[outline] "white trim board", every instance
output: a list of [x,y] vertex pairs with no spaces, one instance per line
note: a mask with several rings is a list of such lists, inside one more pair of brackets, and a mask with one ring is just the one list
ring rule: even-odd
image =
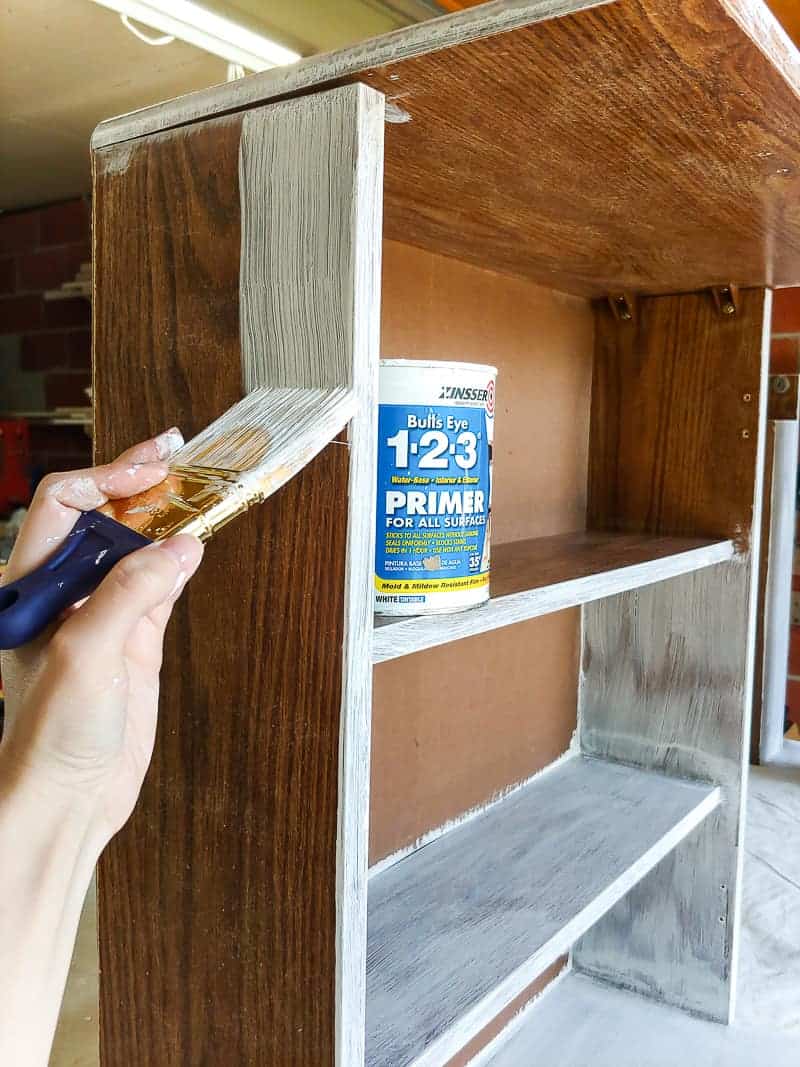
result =
[[239,157],[241,212],[240,327],[245,391],[262,384],[314,387],[349,386],[355,393],[359,407],[349,426],[349,473],[345,578],[345,622],[342,655],[337,824],[335,1064],[344,1067],[363,1061],[371,695],[372,670],[369,663],[372,598],[364,580],[374,557],[375,431],[379,340],[384,114],[383,96],[364,85],[354,85],[248,112],[243,118]]
[[369,880],[367,965],[367,1067],[432,1067],[451,1058],[604,914],[720,804],[720,791],[709,784],[678,779],[577,755],[488,811]]

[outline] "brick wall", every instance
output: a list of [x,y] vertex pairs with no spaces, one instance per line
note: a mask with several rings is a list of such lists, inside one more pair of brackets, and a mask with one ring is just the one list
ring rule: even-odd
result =
[[[772,374],[800,372],[800,288],[777,290],[774,296],[770,368]],[[800,555],[796,548],[794,571],[792,582],[792,619],[786,701],[788,716],[794,722],[800,724]],[[800,530],[797,531],[796,545],[800,539]]]
[[[0,214],[0,411],[48,411],[57,406],[82,406],[89,403],[83,390],[90,384],[90,302],[83,297],[46,302],[42,293],[74,278],[82,262],[90,260],[90,206],[84,199],[77,199],[18,212]],[[34,476],[88,464],[91,453],[91,442],[81,426],[54,426],[32,421],[31,430]]]

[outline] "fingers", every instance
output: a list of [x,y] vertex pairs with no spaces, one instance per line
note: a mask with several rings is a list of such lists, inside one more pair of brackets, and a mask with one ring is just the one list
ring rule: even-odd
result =
[[189,578],[196,570],[202,558],[203,546],[194,536],[181,534],[166,541],[136,551],[117,563],[86,603],[63,623],[58,633],[59,642],[68,641],[77,659],[101,662],[104,655],[112,657],[123,653],[129,636],[143,619],[148,618],[153,623],[154,635],[159,647],[172,606]]
[[175,427],[152,439],[132,447],[110,464],[63,474],[52,474],[43,479],[37,489],[6,569],[5,582],[13,581],[37,567],[49,557],[73,528],[81,512],[99,507],[109,499],[124,498],[146,490],[162,481],[167,475],[166,461],[183,443],[182,435]]
[[122,453],[116,462],[127,464],[138,464],[168,460],[173,455],[184,445],[183,435],[177,427],[172,427],[155,437],[134,446]]

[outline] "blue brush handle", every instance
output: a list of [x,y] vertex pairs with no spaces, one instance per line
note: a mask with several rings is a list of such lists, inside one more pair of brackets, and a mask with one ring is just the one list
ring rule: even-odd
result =
[[91,593],[119,560],[133,551],[153,542],[98,511],[89,511],[82,514],[74,528],[59,549],[37,569],[11,584],[0,587],[0,649],[12,649],[27,643],[40,633],[68,607]]

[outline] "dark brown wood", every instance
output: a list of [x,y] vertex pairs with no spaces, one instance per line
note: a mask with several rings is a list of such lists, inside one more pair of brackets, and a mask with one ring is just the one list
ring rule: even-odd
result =
[[[208,546],[203,566],[179,604],[168,633],[162,681],[161,718],[154,757],[136,813],[102,858],[99,874],[99,934],[101,965],[101,1061],[104,1067],[194,1067],[205,1064],[323,1067],[333,1063],[337,796],[341,673],[338,666],[342,641],[346,512],[337,502],[347,492],[348,450],[334,444],[271,500],[224,529]],[[125,446],[174,423],[193,434],[242,395],[238,310],[239,268],[238,119],[221,119],[95,154],[95,385],[98,459],[107,459]]]
[[188,122],[204,114],[232,110],[307,89],[359,79],[383,91],[409,118],[386,127],[385,234],[481,266],[523,275],[556,288],[596,297],[613,292],[679,292],[732,283],[741,286],[800,284],[800,223],[795,208],[799,189],[800,67],[761,0],[619,0],[555,19],[539,9],[542,22],[500,33],[509,5],[498,8],[493,32],[490,8],[476,10],[485,37],[468,41],[469,30],[437,31],[451,47],[427,54],[418,28],[342,53],[210,90],[100,128],[100,137],[124,137],[165,122]]
[[768,59],[720,4],[703,0],[619,0],[613,3],[433,55],[403,61],[369,73],[368,83],[383,90],[411,116],[411,121],[387,128],[385,231],[387,236],[577,293],[689,291],[713,284],[758,285],[773,277],[778,285],[800,282],[800,231],[790,223],[800,164],[795,134],[800,122],[800,101]]
[[640,299],[634,325],[618,323],[602,301],[596,305],[596,347],[590,440],[588,523],[589,528],[693,537],[724,537],[746,542],[751,526],[758,436],[764,291],[741,290],[736,315],[720,316],[707,292]]
[[593,575],[601,576],[606,571],[663,559],[715,543],[706,539],[613,534],[589,531],[565,534],[498,545],[492,555],[491,595],[498,597]]
[[768,420],[797,420],[800,415],[800,393],[798,386],[800,375],[796,374],[781,374],[777,375],[770,375],[769,382],[768,407]]

